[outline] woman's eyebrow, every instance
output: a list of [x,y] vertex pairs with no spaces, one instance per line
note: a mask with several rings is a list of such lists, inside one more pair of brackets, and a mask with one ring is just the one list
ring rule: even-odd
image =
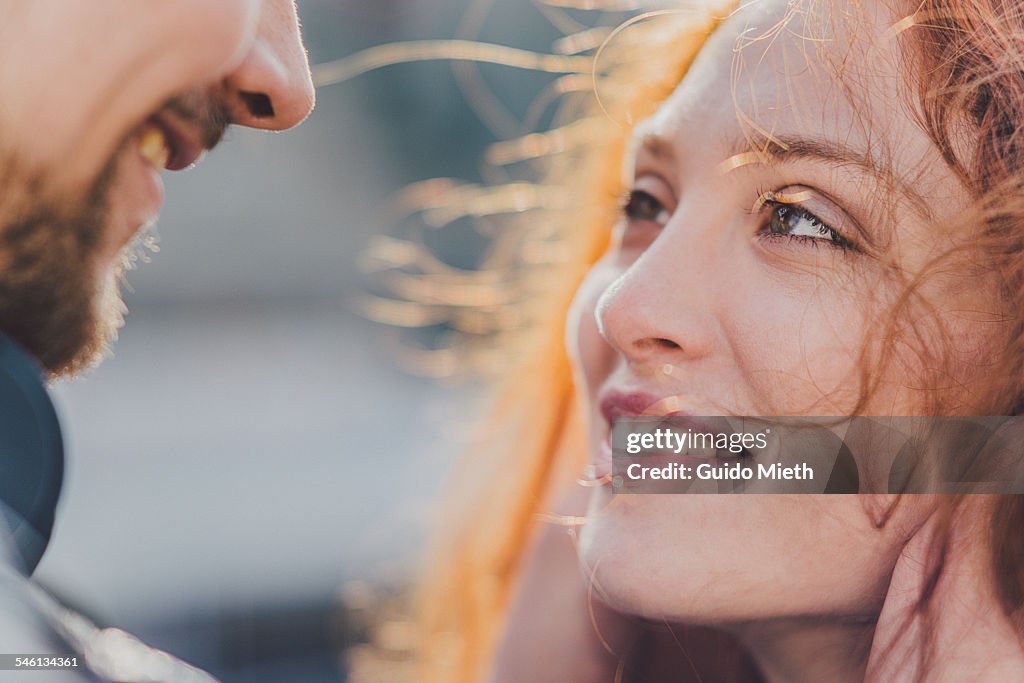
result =
[[[768,165],[800,160],[809,160],[833,166],[853,166],[875,179],[883,191],[897,191],[905,196],[913,211],[927,222],[935,222],[935,215],[929,203],[892,165],[862,149],[828,140],[801,136],[772,134],[771,136],[747,137],[726,145],[732,153],[716,167],[720,172],[726,173],[744,166],[759,164]],[[626,159],[635,158],[640,151],[662,164],[675,165],[681,160],[674,138],[650,124],[641,124],[634,133]],[[861,234],[869,243],[874,243],[873,236],[857,223]]]
[[645,121],[637,126],[628,148],[627,157],[635,156],[638,151],[642,150],[657,160],[670,164],[674,163],[677,158],[676,152],[672,141],[668,136],[655,129],[654,125]]
[[878,158],[863,150],[829,140],[773,134],[770,139],[744,140],[734,145],[729,159],[755,156],[762,163],[775,163],[803,159],[814,160],[836,165],[850,165],[858,167],[879,180],[885,187],[895,189],[904,195],[919,214],[928,221],[935,220],[929,204],[921,194],[888,164],[881,162]]
[[[863,150],[836,142],[817,138],[773,134],[770,138],[763,136],[739,140],[730,146],[731,153],[719,167],[727,171],[753,163],[776,163],[806,159],[836,165],[852,165],[877,178],[883,187],[894,189],[904,195],[917,213],[927,221],[933,221],[935,216],[928,201],[908,182],[889,165]],[[670,164],[676,161],[678,156],[671,138],[650,125],[638,128],[633,143],[633,153],[641,149],[657,160]]]

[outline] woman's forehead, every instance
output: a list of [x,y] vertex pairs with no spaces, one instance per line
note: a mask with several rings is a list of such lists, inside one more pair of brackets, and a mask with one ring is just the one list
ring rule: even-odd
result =
[[[870,118],[876,126],[893,122],[894,97],[906,101],[895,41],[887,38],[885,21],[861,22],[852,14],[840,10],[840,6],[821,3],[790,3],[783,0],[765,0],[740,7],[712,34],[661,115],[668,118],[700,118],[728,125],[752,126],[762,132],[824,129],[856,132],[858,120]],[[858,4],[853,10],[870,17],[870,3]]]
[[946,198],[964,191],[917,120],[913,74],[904,57],[900,36],[893,28],[902,17],[888,6],[873,0],[829,3],[812,1],[765,0],[741,6],[711,35],[677,89],[653,117],[638,127],[634,144],[654,141],[674,146],[678,156],[705,159],[700,150],[724,157],[752,149],[771,152],[791,140],[808,140],[821,147],[847,151],[850,158],[861,159],[877,171],[884,186],[904,183],[924,198]]

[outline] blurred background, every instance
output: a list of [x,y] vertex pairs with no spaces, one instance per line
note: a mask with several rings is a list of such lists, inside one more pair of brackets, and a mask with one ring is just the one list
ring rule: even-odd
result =
[[[391,67],[319,90],[317,110],[301,128],[278,136],[239,129],[197,169],[167,178],[168,200],[160,226],[160,252],[129,276],[129,317],[112,358],[86,377],[54,387],[69,450],[65,488],[53,542],[36,576],[47,588],[103,625],[118,625],[230,682],[347,680],[347,659],[371,648],[385,663],[378,680],[400,680],[412,644],[401,597],[420,564],[434,504],[458,450],[460,426],[473,418],[466,408],[471,387],[439,386],[398,369],[389,331],[358,317],[350,300],[366,285],[355,263],[372,236],[391,230],[384,209],[390,196],[412,182],[438,176],[480,181],[483,149],[497,138],[468,104],[448,62],[425,62]],[[452,38],[468,32],[490,42],[546,51],[562,33],[539,6],[525,0],[470,4],[469,0],[298,0],[312,63],[323,63],[392,41]],[[480,71],[512,113],[525,110],[549,77],[486,66]],[[483,244],[464,239],[447,246],[453,258],[471,260]]]

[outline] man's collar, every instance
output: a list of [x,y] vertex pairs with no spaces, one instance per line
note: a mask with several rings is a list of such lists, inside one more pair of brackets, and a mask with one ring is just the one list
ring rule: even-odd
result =
[[26,574],[31,574],[39,562],[50,538],[63,477],[63,448],[61,432],[55,409],[46,390],[42,374],[33,358],[7,337],[0,335],[0,538],[0,555],[8,554],[7,561]]

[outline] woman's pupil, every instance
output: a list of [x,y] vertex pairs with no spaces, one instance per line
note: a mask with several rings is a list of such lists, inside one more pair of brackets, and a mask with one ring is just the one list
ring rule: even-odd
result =
[[653,220],[658,216],[660,209],[657,200],[646,193],[642,192],[635,192],[631,197],[628,208],[629,215],[644,220]]
[[775,208],[774,216],[776,219],[772,232],[781,233],[787,233],[792,231],[795,226],[794,219],[798,218],[791,210],[788,206],[782,205]]
[[781,234],[785,234],[792,233],[797,228],[799,221],[806,220],[815,228],[817,233],[823,236],[833,237],[829,228],[811,216],[807,216],[787,205],[780,205],[775,208],[772,219],[771,232]]

